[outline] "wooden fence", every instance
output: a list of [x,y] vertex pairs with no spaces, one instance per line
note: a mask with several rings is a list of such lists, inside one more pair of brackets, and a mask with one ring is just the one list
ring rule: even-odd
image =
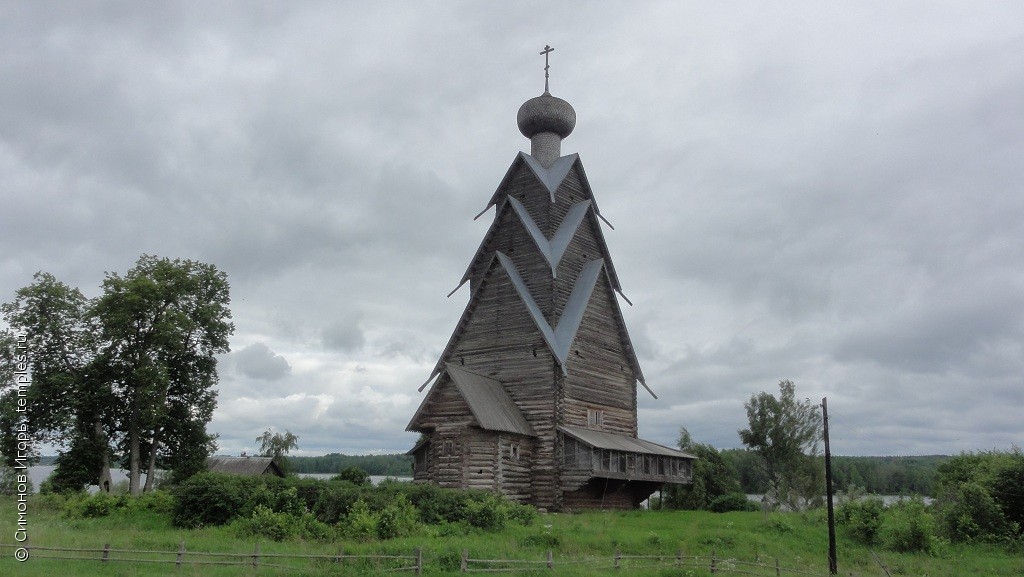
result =
[[658,555],[624,555],[617,549],[611,557],[596,557],[556,559],[551,551],[547,552],[546,559],[542,560],[477,559],[470,557],[468,550],[463,550],[460,569],[462,573],[535,571],[546,569],[556,571],[558,567],[578,566],[585,565],[591,570],[600,570],[617,571],[643,568],[664,567],[695,568],[707,569],[711,574],[769,576],[779,577],[787,575],[821,576],[826,574],[793,569],[783,568],[776,558],[773,564],[740,561],[735,559],[718,557],[713,549],[709,556],[685,556],[681,550],[677,551],[674,556]]
[[[423,550],[417,547],[410,555],[347,555],[341,547],[335,555],[317,555],[282,553],[261,553],[258,542],[251,552],[240,553],[201,552],[189,551],[182,541],[176,550],[153,550],[115,549],[106,544],[101,548],[66,548],[0,544],[0,551],[28,549],[31,559],[71,560],[107,563],[172,564],[179,568],[183,566],[230,566],[292,570],[308,570],[312,568],[330,566],[342,568],[346,565],[372,570],[377,573],[409,571],[421,576],[424,566]],[[706,569],[712,574],[775,577],[795,575],[822,577],[827,574],[781,567],[778,558],[773,563],[751,562],[717,556],[714,550],[708,556],[685,556],[681,550],[672,555],[624,555],[618,550],[606,557],[596,556],[581,558],[557,557],[549,550],[544,559],[479,559],[471,557],[468,550],[462,550],[459,570],[464,573],[509,573],[547,571],[557,572],[559,568],[586,567],[588,571],[618,572],[644,568],[669,567]]]
[[105,563],[172,564],[179,568],[183,566],[245,566],[253,569],[268,568],[291,570],[307,570],[320,566],[337,566],[354,565],[371,568],[378,572],[400,572],[409,571],[421,576],[423,567],[422,549],[416,548],[411,555],[347,555],[341,547],[335,555],[319,555],[280,553],[261,553],[258,542],[252,552],[244,553],[201,552],[189,551],[182,541],[176,550],[113,549],[107,543],[101,548],[66,548],[0,544],[0,550],[28,550],[28,558],[18,560],[40,559],[86,561]]

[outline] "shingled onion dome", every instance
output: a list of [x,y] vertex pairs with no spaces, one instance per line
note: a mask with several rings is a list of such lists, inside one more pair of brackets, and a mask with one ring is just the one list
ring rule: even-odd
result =
[[517,123],[522,134],[531,140],[531,156],[547,169],[560,157],[560,141],[572,134],[576,121],[576,112],[569,103],[545,91],[542,95],[528,100],[520,107],[517,117]]

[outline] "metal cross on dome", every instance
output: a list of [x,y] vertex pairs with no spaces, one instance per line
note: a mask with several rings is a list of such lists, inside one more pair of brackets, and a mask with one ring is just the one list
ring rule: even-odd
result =
[[549,64],[549,54],[555,49],[545,44],[545,48],[540,54],[545,56],[545,93],[549,93],[549,75],[548,71],[550,67]]

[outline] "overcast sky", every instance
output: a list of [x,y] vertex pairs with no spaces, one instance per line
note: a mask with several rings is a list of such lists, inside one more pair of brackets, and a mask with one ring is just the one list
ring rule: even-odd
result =
[[265,428],[296,433],[302,454],[405,452],[417,436],[403,431],[423,395],[416,391],[430,373],[470,296],[466,286],[450,298],[494,213],[476,219],[518,152],[530,148],[515,124],[519,105],[543,91],[543,46],[551,44],[551,92],[574,105],[579,122],[561,152],[579,153],[602,213],[616,228],[604,230],[626,296],[625,319],[655,400],[640,389],[640,436],[671,446],[684,425],[696,440],[722,448],[739,446],[737,430],[746,427],[744,401],[791,378],[801,398],[829,399],[833,453],[849,455],[945,454],[1023,444],[1024,422],[1024,2],[605,2],[276,2],[46,3],[2,1],[0,27],[0,301],[7,302],[42,269],[96,297],[105,271],[125,273],[142,253],[211,262],[229,275],[236,332],[221,363],[219,406],[210,425],[225,455],[252,449]]

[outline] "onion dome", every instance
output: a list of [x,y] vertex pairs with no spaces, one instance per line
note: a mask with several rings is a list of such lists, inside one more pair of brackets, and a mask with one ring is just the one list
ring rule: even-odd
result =
[[546,90],[542,95],[528,100],[520,107],[517,117],[517,122],[522,135],[532,139],[535,135],[546,132],[554,133],[560,138],[566,138],[572,133],[576,122],[576,112],[569,103],[559,98],[553,96]]
[[531,156],[545,168],[550,168],[559,157],[561,140],[572,133],[576,122],[576,113],[570,104],[564,100],[553,96],[546,90],[542,95],[528,100],[520,107],[517,117],[517,123],[522,134],[531,140]]

